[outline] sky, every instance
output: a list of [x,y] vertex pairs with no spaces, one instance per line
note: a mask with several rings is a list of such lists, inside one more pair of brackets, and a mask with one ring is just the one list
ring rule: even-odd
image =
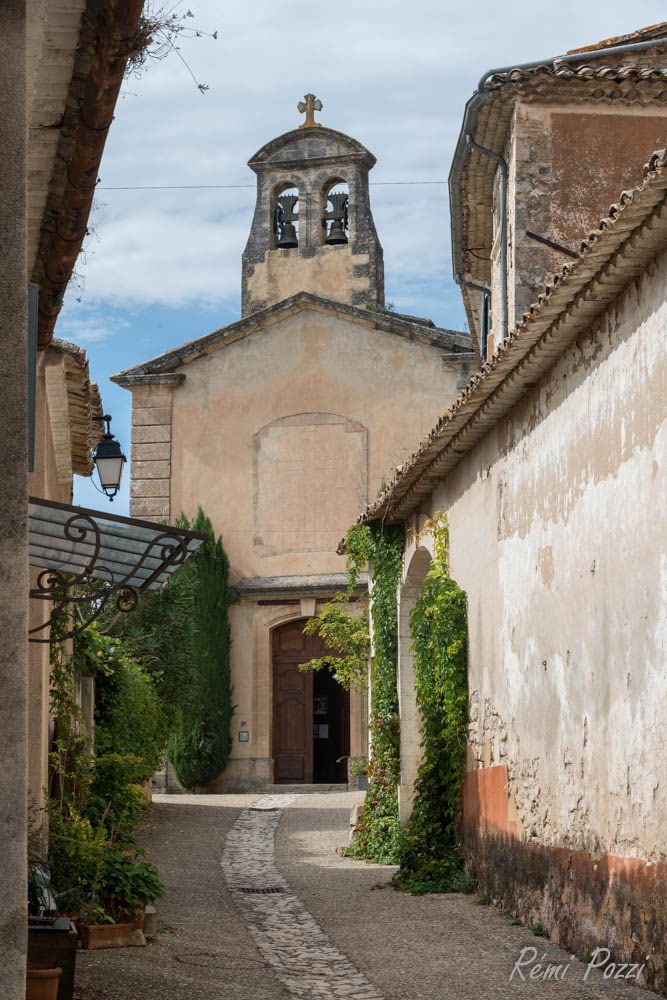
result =
[[[131,393],[111,383],[108,376],[240,319],[241,257],[249,232],[255,203],[256,179],[246,162],[268,141],[297,127],[303,119],[295,105],[311,92],[324,103],[317,120],[362,142],[378,159],[370,177],[371,207],[384,252],[386,299],[397,311],[431,318],[442,328],[466,329],[460,295],[451,275],[447,179],[465,105],[488,69],[541,60],[667,19],[663,0],[604,0],[562,0],[557,4],[538,4],[531,0],[479,0],[474,4],[440,0],[343,0],[333,5],[316,5],[310,0],[246,0],[245,4],[195,0],[162,6],[183,16],[188,29],[165,58],[149,58],[140,75],[125,79],[103,159],[87,238],[55,334],[85,348],[116,437],[130,458]],[[127,469],[123,486],[112,505],[83,477],[75,477],[75,503],[117,514],[128,514],[130,477]]]

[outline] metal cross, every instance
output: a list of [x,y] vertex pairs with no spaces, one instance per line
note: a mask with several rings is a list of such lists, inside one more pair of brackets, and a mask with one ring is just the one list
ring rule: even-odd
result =
[[306,113],[306,120],[298,126],[299,128],[319,126],[322,125],[314,120],[314,112],[322,110],[323,106],[321,101],[312,94],[305,94],[304,101],[300,101],[297,106],[299,113]]

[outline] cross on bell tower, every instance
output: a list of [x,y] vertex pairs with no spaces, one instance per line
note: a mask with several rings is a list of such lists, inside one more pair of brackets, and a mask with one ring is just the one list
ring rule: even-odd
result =
[[297,106],[298,112],[306,114],[306,120],[298,126],[300,129],[310,127],[321,127],[321,123],[314,121],[314,111],[323,111],[323,103],[312,94],[305,94],[304,101],[300,101]]
[[262,147],[248,163],[257,176],[257,199],[250,234],[242,259],[242,313],[244,317],[304,291],[350,305],[384,305],[383,254],[370,209],[368,174],[376,162],[374,156],[357,140],[314,121],[314,113],[323,109],[322,101],[309,93],[296,105],[307,120]]

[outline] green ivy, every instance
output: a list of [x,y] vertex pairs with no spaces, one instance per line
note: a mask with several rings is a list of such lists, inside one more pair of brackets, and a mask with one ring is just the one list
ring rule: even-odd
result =
[[422,757],[415,786],[416,796],[410,823],[402,832],[399,856],[400,868],[394,880],[398,886],[416,894],[427,892],[466,891],[472,887],[463,870],[460,833],[467,722],[467,602],[465,594],[448,575],[446,520],[440,514],[428,522],[435,536],[435,555],[416,606],[410,617],[413,645],[417,703],[420,711]]
[[355,597],[352,587],[349,591],[337,593],[330,601],[325,603],[319,615],[309,619],[304,628],[304,633],[310,635],[315,634],[321,637],[329,649],[338,654],[315,658],[298,665],[301,671],[316,671],[322,669],[330,669],[334,678],[345,690],[366,688],[367,682],[369,644],[368,611],[366,606],[350,610]]
[[370,561],[372,578],[372,590],[370,608],[374,653],[371,666],[371,748],[368,773],[369,785],[361,818],[355,829],[352,843],[346,852],[350,855],[382,863],[397,863],[399,848],[398,790],[400,768],[400,732],[397,683],[398,628],[397,621],[397,594],[401,571],[404,536],[401,528],[387,528],[375,524],[354,526],[347,534],[348,572],[351,586],[355,585],[362,570]]

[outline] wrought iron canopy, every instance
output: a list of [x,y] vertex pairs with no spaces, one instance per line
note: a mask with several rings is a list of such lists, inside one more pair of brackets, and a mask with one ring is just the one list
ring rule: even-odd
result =
[[[141,592],[159,587],[175,569],[202,544],[206,536],[189,530],[67,505],[44,499],[29,498],[29,564],[40,569],[36,585],[30,591],[30,597],[53,602],[57,606],[71,605],[80,611],[74,617],[73,634],[93,621],[112,600],[119,612],[132,610]],[[31,641],[48,642],[49,620],[30,630]]]

